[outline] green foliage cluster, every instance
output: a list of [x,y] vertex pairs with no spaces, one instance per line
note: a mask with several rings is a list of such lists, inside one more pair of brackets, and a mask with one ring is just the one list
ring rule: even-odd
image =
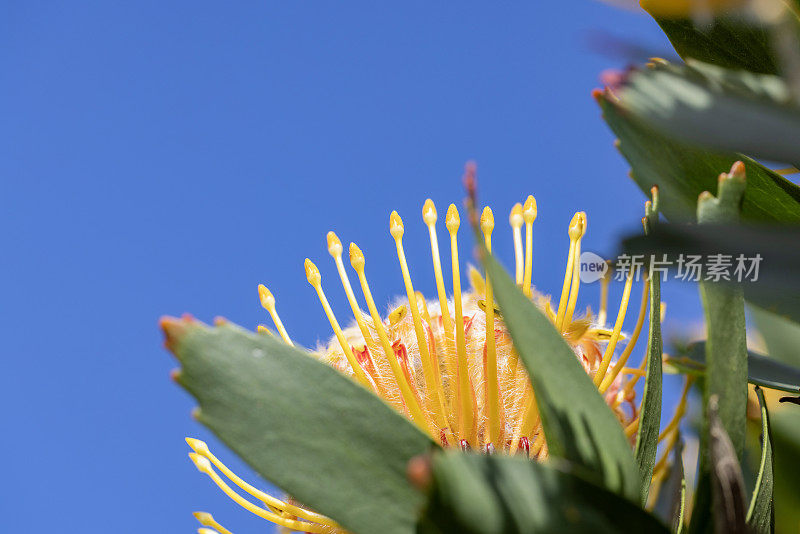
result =
[[[704,281],[699,284],[707,326],[707,338],[663,359],[667,371],[694,375],[702,397],[699,469],[695,488],[687,488],[679,444],[654,508],[647,508],[661,425],[662,350],[659,275],[651,276],[647,360],[640,423],[633,445],[564,339],[489,253],[482,255],[500,311],[532,381],[551,458],[543,464],[516,457],[445,450],[375,396],[325,364],[269,336],[253,334],[226,323],[212,328],[190,321],[170,332],[170,346],[182,364],[177,379],[200,403],[197,417],[262,476],[316,511],[355,533],[460,532],[483,534],[514,532],[796,532],[800,524],[800,492],[793,478],[800,456],[800,409],[790,404],[768,415],[763,388],[797,393],[800,381],[800,283],[797,278],[800,211],[800,188],[754,158],[765,158],[788,166],[800,164],[800,104],[795,65],[800,63],[800,26],[793,3],[775,20],[735,14],[718,15],[713,21],[657,20],[686,63],[674,66],[660,60],[628,72],[620,85],[595,94],[604,115],[632,169],[631,177],[652,199],[645,216],[646,235],[628,238],[623,245],[631,253],[761,253],[764,258],[761,282],[751,285]],[[765,339],[768,355],[747,351],[746,309]],[[425,457],[428,473],[424,484],[411,485],[407,475],[409,461]],[[748,383],[755,384],[759,417],[748,420]]]

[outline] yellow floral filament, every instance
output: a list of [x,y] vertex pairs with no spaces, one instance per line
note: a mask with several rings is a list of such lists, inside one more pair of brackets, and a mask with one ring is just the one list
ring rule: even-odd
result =
[[355,357],[336,319],[322,288],[321,281],[321,276],[317,268],[310,259],[306,258],[305,263],[306,276],[309,283],[316,291],[322,306],[337,339],[348,361],[354,372],[356,379],[368,389],[374,389],[369,378],[366,375],[362,367]]
[[318,524],[284,518],[255,505],[237,493],[225,483],[212,467],[208,459],[196,453],[189,453],[190,457],[195,464],[198,470],[208,475],[217,486],[230,498],[242,507],[254,514],[262,518],[286,528],[317,534],[321,534],[325,532],[328,527]]
[[477,430],[472,409],[474,398],[474,392],[470,382],[466,350],[465,329],[463,312],[459,260],[458,255],[457,234],[460,224],[459,212],[454,204],[450,204],[446,216],[446,224],[450,237],[453,286],[454,296],[455,331],[456,335],[458,375],[458,400],[457,419],[462,439],[467,439],[472,445],[477,445]]
[[540,417],[535,399],[530,389],[530,385],[526,384],[526,388],[523,402],[524,412],[521,423],[517,428],[513,436],[510,446],[510,454],[514,454],[518,450],[520,438],[524,436],[531,438],[534,430],[540,424]]
[[659,435],[659,441],[661,441],[674,430],[678,428],[681,420],[686,411],[688,393],[693,382],[693,377],[687,374],[684,384],[679,402],[675,410],[673,417],[664,429]]
[[606,373],[621,333],[622,328],[626,314],[628,304],[633,281],[633,272],[628,274],[623,293],[618,314],[612,335],[605,350],[601,363],[594,377],[594,382],[596,386],[600,385]]
[[642,329],[647,311],[648,298],[650,283],[649,279],[646,279],[643,288],[639,313],[636,325],[623,352],[609,374],[605,376],[599,388],[601,394],[606,392],[619,374],[627,362],[637,342]]
[[426,393],[429,407],[433,414],[434,419],[440,430],[444,430],[449,440],[453,439],[452,435],[445,417],[444,404],[444,397],[440,378],[437,374],[429,350],[417,302],[405,256],[402,243],[402,238],[404,231],[402,220],[395,210],[390,214],[390,232],[395,241],[399,261],[409,303],[416,337],[420,353],[426,387]]
[[[357,302],[348,276],[343,264],[342,257],[343,248],[341,242],[334,232],[330,231],[327,235],[328,250],[334,260],[348,301],[359,329],[370,353],[373,359],[378,355],[377,345],[371,335]],[[376,385],[383,394],[382,378],[379,367],[374,364],[373,369],[376,380]]]
[[[334,521],[325,516],[285,502],[257,489],[239,477],[234,473],[210,451],[206,443],[201,440],[186,437],[186,441],[195,453],[200,456],[206,458],[229,479],[241,489],[270,507],[281,512],[288,512],[295,516],[314,522],[336,527],[339,526]],[[218,528],[213,525],[204,525],[205,526],[210,526]]]
[[581,213],[577,213],[573,216],[568,229],[568,233],[570,241],[568,256],[563,285],[556,316],[556,321],[555,325],[559,332],[563,332],[564,328],[564,322],[567,310],[568,302],[571,289],[571,282],[575,270],[574,266],[576,262],[576,250],[578,241],[581,235]]
[[[193,514],[195,518],[202,526],[207,527],[213,528],[219,534],[232,534],[229,530],[225,529],[222,525],[217,522],[210,513],[204,512],[194,512]],[[198,529],[198,532],[206,531],[207,530],[210,532],[214,532],[214,530],[206,529]]]
[[512,209],[509,218],[509,223],[512,229],[515,254],[515,281],[517,285],[521,287],[523,283],[524,269],[524,254],[522,242],[521,229],[524,223],[523,214],[522,216],[523,209],[521,204],[517,202]]
[[538,210],[536,201],[533,196],[528,196],[524,204],[522,213],[526,229],[526,239],[525,258],[523,284],[523,291],[526,296],[531,297],[532,293],[531,287],[532,273],[533,237],[533,224],[537,217]]
[[637,431],[639,426],[639,419],[638,417],[624,428],[624,432],[627,438],[631,438]]
[[587,225],[585,212],[579,212],[579,221],[580,225],[576,241],[573,264],[572,280],[566,313],[562,325],[562,330],[571,324],[575,308],[577,303],[577,299],[580,285],[580,268],[581,242],[582,238],[585,234]]
[[597,323],[602,327],[604,327],[606,322],[607,316],[608,294],[608,290],[611,278],[608,272],[601,278],[601,284],[600,307],[597,318]]
[[[423,207],[423,219],[429,230],[429,234],[437,293],[444,332],[445,366],[449,382],[450,391],[454,391],[457,363],[457,357],[454,345],[453,323],[450,315],[441,266],[441,259],[435,225],[437,221],[437,212],[432,200],[427,198]],[[459,431],[463,431],[459,426]]]
[[293,343],[289,337],[287,332],[276,310],[274,297],[270,291],[261,283],[258,287],[259,295],[262,306],[268,311],[274,323],[285,343],[293,346]]
[[434,440],[440,437],[430,429],[428,422],[407,381],[394,353],[393,349],[377,309],[365,275],[365,259],[363,253],[355,243],[351,243],[349,250],[351,265],[358,275],[364,296],[374,325],[380,341],[406,407],[413,421],[422,429],[429,433]]
[[[488,441],[496,446],[500,446],[501,434],[500,397],[498,378],[495,331],[493,290],[490,277],[487,271],[485,283],[485,316],[486,324],[485,331],[486,335],[485,339],[486,353],[485,368],[486,398],[488,425]],[[491,236],[494,226],[493,212],[487,206],[482,213],[480,224],[484,237],[487,250],[491,253]]]

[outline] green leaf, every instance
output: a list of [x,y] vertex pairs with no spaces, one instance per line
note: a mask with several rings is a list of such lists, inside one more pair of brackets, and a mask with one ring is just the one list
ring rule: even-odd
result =
[[[695,502],[696,508],[701,509],[712,502],[712,519],[718,532],[734,532],[725,528],[738,528],[737,501],[722,500],[724,485],[732,481],[726,478],[731,472],[721,470],[727,466],[717,464],[719,459],[728,461],[728,444],[741,479],[741,470],[738,463],[744,449],[747,396],[747,354],[743,292],[741,286],[723,285],[718,282],[702,281],[699,285],[708,335],[706,343],[706,373],[704,381],[703,396],[706,416],[701,437],[701,447],[698,471],[699,479]],[[734,223],[738,218],[745,187],[745,177],[741,168],[734,167],[731,173],[723,175],[719,178],[717,197],[705,192],[698,199],[698,222],[702,224]],[[696,514],[690,525],[692,532],[709,531],[708,514]]]
[[[793,367],[778,361],[776,359],[764,356],[752,351],[748,351],[748,382],[761,387],[795,393],[800,389],[800,368]],[[703,341],[694,343],[683,349],[678,357],[666,357],[664,363],[678,372],[697,375],[704,375],[706,370],[705,361],[706,348]]]
[[[743,290],[745,297],[750,303],[798,322],[800,318],[800,279],[796,276],[800,269],[800,250],[796,245],[800,240],[800,228],[795,226],[739,225],[715,224],[704,225],[662,224],[648,236],[635,235],[623,241],[623,247],[630,254],[639,254],[648,257],[653,254],[666,254],[671,267],[677,267],[681,256],[700,255],[706,258],[719,254],[726,256],[731,260],[730,283],[735,284]],[[740,255],[746,260],[743,266],[748,270],[752,265],[751,258],[759,258],[757,280],[754,272],[748,277],[746,271],[741,271],[739,276],[734,275]],[[788,326],[776,323],[771,327],[780,329],[771,338],[785,336]],[[793,343],[781,346],[780,352],[785,354],[791,351]],[[768,334],[770,325],[766,324]],[[702,278],[708,273],[702,272]]]
[[800,108],[792,104],[789,90],[785,82],[777,76],[756,74],[745,71],[733,71],[691,60],[687,65],[672,65],[665,61],[658,61],[645,68],[630,71],[622,88],[618,91],[620,105],[638,118],[667,135],[713,149],[743,152],[755,157],[791,163],[800,162]]
[[797,467],[800,463],[800,413],[791,406],[787,409],[773,409],[770,413],[770,431],[772,440],[774,468],[774,506],[776,530],[779,534],[797,533],[797,527],[800,523],[800,492],[798,492],[798,482]]
[[334,519],[350,531],[364,533],[382,532],[413,533],[416,515],[425,499],[406,481],[406,465],[411,458],[428,452],[436,445],[404,417],[354,381],[309,355],[269,336],[253,334],[230,324],[211,328],[194,321],[167,321],[168,344],[183,365],[176,379],[199,401],[198,420],[208,427],[256,471],[300,502]]
[[[772,358],[800,368],[800,324],[755,306],[750,306],[749,308],[757,329],[764,339],[768,353]],[[789,290],[790,286],[784,286],[784,290]],[[797,292],[800,288],[790,290]],[[794,271],[795,276],[798,271]]]
[[621,108],[609,93],[596,93],[605,120],[619,139],[619,149],[632,168],[632,177],[643,192],[648,193],[653,186],[658,186],[660,194],[660,212],[671,221],[695,220],[697,199],[702,192],[715,190],[719,174],[731,168],[737,160],[745,163],[748,185],[747,192],[741,206],[741,220],[755,222],[800,224],[800,189],[794,184],[751,159],[740,154],[720,152],[703,149],[678,141],[659,133]]
[[737,451],[725,429],[724,424],[718,413],[718,405],[719,397],[715,394],[710,397],[707,410],[709,431],[709,448],[710,466],[713,503],[712,512],[714,519],[716,531],[732,534],[747,534],[744,482]]
[[[649,296],[649,327],[646,372],[639,418],[639,425],[634,450],[640,476],[640,494],[642,506],[646,504],[656,459],[661,419],[662,391],[662,367],[661,363],[663,348],[660,314],[661,303],[660,288],[660,273],[654,272],[650,279]],[[647,205],[645,229],[648,234],[657,223],[659,200],[658,192],[654,190],[652,202]]]
[[716,17],[710,25],[698,24],[689,19],[674,19],[654,17],[673,45],[677,53],[684,59],[691,58],[733,69],[742,69],[758,73],[777,74],[779,70],[779,63],[772,49],[769,30],[766,26],[754,24],[734,15]]
[[600,477],[601,484],[635,501],[639,500],[639,476],[630,448],[619,421],[608,406],[564,339],[548,319],[520,290],[498,262],[491,256],[487,256],[484,248],[485,266],[493,284],[495,296],[516,349],[530,376],[551,456],[562,458],[588,469]]
[[467,534],[558,533],[563,532],[592,534],[632,532],[665,533],[669,532],[657,519],[629,501],[581,478],[556,462],[542,464],[518,457],[448,453],[433,456],[433,480],[429,503],[420,522],[419,532],[425,534],[463,533]]
[[[705,280],[698,283],[705,313],[708,336],[706,343],[706,400],[715,395],[719,396],[719,419],[732,443],[737,456],[741,457],[744,446],[747,397],[747,354],[743,292],[740,286],[722,284]],[[745,178],[742,173],[732,172],[719,181],[717,198],[707,194],[701,196],[698,202],[698,222],[702,224],[716,224],[734,222],[738,219],[740,203],[745,190]]]
[[773,488],[774,484],[772,450],[772,440],[770,434],[769,414],[763,392],[760,388],[756,388],[761,413],[762,429],[762,446],[761,459],[755,486],[747,515],[747,522],[754,533],[761,534],[770,534],[774,529]]

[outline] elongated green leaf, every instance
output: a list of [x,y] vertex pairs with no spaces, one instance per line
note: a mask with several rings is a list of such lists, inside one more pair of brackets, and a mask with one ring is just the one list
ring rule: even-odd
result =
[[[706,264],[713,256],[720,255],[728,262],[727,282],[738,285],[744,292],[745,298],[751,303],[790,319],[795,322],[767,321],[767,316],[763,317],[764,326],[776,349],[788,355],[796,344],[792,342],[780,344],[780,338],[786,339],[787,329],[800,320],[800,279],[797,275],[800,270],[800,248],[796,247],[800,239],[800,226],[735,225],[692,225],[662,224],[649,236],[635,235],[623,241],[623,246],[629,254],[642,254],[649,258],[654,253],[659,261],[664,253],[673,270],[679,266],[681,253],[686,261],[692,255],[703,257]],[[698,278],[705,278],[710,273],[703,271]],[[770,335],[773,329],[778,329],[775,334]],[[721,282],[726,283],[726,278],[720,278]]]
[[494,286],[496,298],[515,346],[531,378],[550,454],[565,459],[588,469],[600,477],[601,484],[636,501],[639,501],[639,477],[630,446],[625,437],[620,424],[577,359],[574,353],[548,319],[520,290],[496,260],[489,255],[484,263]]
[[780,534],[797,533],[797,527],[800,523],[800,492],[798,492],[798,482],[797,467],[800,463],[800,412],[791,406],[786,409],[773,409],[770,413],[770,431],[772,439],[774,470],[774,507],[776,532]]
[[713,149],[743,152],[755,157],[790,163],[800,162],[800,108],[792,104],[788,87],[781,77],[756,74],[745,71],[733,71],[690,60],[687,65],[672,65],[664,61],[652,63],[650,67],[631,71],[619,93],[620,105],[637,117],[667,135]]
[[417,511],[425,499],[406,481],[406,464],[414,456],[428,452],[436,445],[405,418],[352,380],[303,352],[268,336],[255,335],[230,324],[209,328],[196,321],[167,321],[168,344],[183,365],[176,380],[200,402],[198,418],[243,459],[264,477],[303,503],[334,519],[349,530],[359,533],[389,532],[413,533]]
[[433,484],[429,503],[420,522],[420,532],[426,534],[462,533],[467,534],[559,533],[563,532],[592,534],[632,532],[665,533],[669,532],[657,519],[626,499],[584,480],[555,463],[541,464],[522,458],[451,453],[446,453],[433,456]]
[[[750,311],[758,331],[763,337],[766,344],[768,354],[773,358],[793,366],[793,369],[800,367],[800,325],[796,322],[777,315],[756,306],[750,306]],[[799,292],[800,288],[795,289],[788,285],[784,285],[784,291]],[[798,271],[794,270],[796,279]]]
[[[662,366],[661,362],[663,349],[660,314],[661,303],[660,290],[660,273],[654,272],[650,279],[649,296],[649,325],[645,382],[639,418],[639,424],[634,451],[640,475],[640,493],[642,506],[646,504],[656,458],[661,418],[662,390]],[[659,196],[656,189],[653,193],[653,201],[646,206],[645,230],[649,233],[658,221]]]
[[[795,393],[800,389],[800,369],[781,362],[773,358],[767,357],[752,351],[748,351],[748,382],[762,387]],[[681,351],[679,355],[665,358],[664,363],[678,372],[699,375],[704,375],[706,370],[705,362],[706,342],[697,342],[690,345]]]
[[756,162],[740,154],[711,151],[680,142],[659,133],[621,108],[608,93],[597,93],[596,96],[603,112],[603,117],[619,139],[619,149],[632,168],[631,176],[644,193],[648,193],[653,186],[658,185],[660,193],[660,210],[670,221],[695,220],[697,199],[702,192],[715,190],[718,176],[732,167],[736,161],[743,161],[746,168],[748,187],[741,209],[741,221],[800,224],[800,188],[784,178]]
[[677,53],[684,59],[691,58],[733,69],[742,69],[758,73],[777,74],[779,69],[779,63],[773,51],[768,28],[734,15],[716,17],[711,25],[699,24],[689,19],[674,19],[654,17],[673,45]]
[[750,503],[747,515],[747,523],[756,534],[771,534],[774,529],[774,519],[773,496],[774,484],[772,450],[772,441],[770,433],[769,415],[763,392],[760,388],[756,388],[761,413],[762,427],[762,453],[756,483]]

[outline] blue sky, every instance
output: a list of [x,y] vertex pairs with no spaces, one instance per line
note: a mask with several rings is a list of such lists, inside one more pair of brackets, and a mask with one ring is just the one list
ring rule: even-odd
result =
[[[337,2],[6,2],[0,14],[0,194],[3,366],[1,380],[4,480],[0,498],[4,529],[19,532],[46,532],[56,526],[82,532],[193,532],[192,510],[208,510],[235,532],[265,531],[258,521],[225,499],[187,459],[186,434],[217,442],[188,416],[194,401],[167,378],[176,362],[163,350],[158,316],[190,312],[206,322],[218,314],[249,327],[268,320],[258,303],[256,285],[262,281],[274,291],[282,317],[293,337],[308,347],[330,336],[330,329],[301,268],[306,255],[316,261],[328,281],[336,274],[325,247],[325,233],[332,229],[364,250],[373,291],[383,304],[404,291],[387,224],[390,211],[396,208],[406,221],[406,249],[418,289],[432,295],[434,284],[420,207],[431,196],[441,211],[463,197],[460,179],[465,160],[478,161],[480,198],[494,208],[498,221],[494,248],[509,266],[512,258],[511,235],[505,224],[510,207],[533,192],[540,208],[535,233],[534,283],[547,294],[559,290],[567,247],[566,225],[577,209],[589,214],[584,250],[612,254],[621,234],[639,230],[644,198],[632,182],[590,95],[603,68],[624,66],[629,59],[600,51],[596,35],[611,34],[663,55],[669,51],[666,41],[648,17],[587,0],[568,2],[401,3]],[[688,325],[702,317],[693,287],[667,286],[669,327]],[[332,283],[328,295],[343,318],[347,310],[343,296]],[[581,301],[596,308],[597,287],[584,287]],[[247,472],[228,450],[218,446],[220,457]]]

